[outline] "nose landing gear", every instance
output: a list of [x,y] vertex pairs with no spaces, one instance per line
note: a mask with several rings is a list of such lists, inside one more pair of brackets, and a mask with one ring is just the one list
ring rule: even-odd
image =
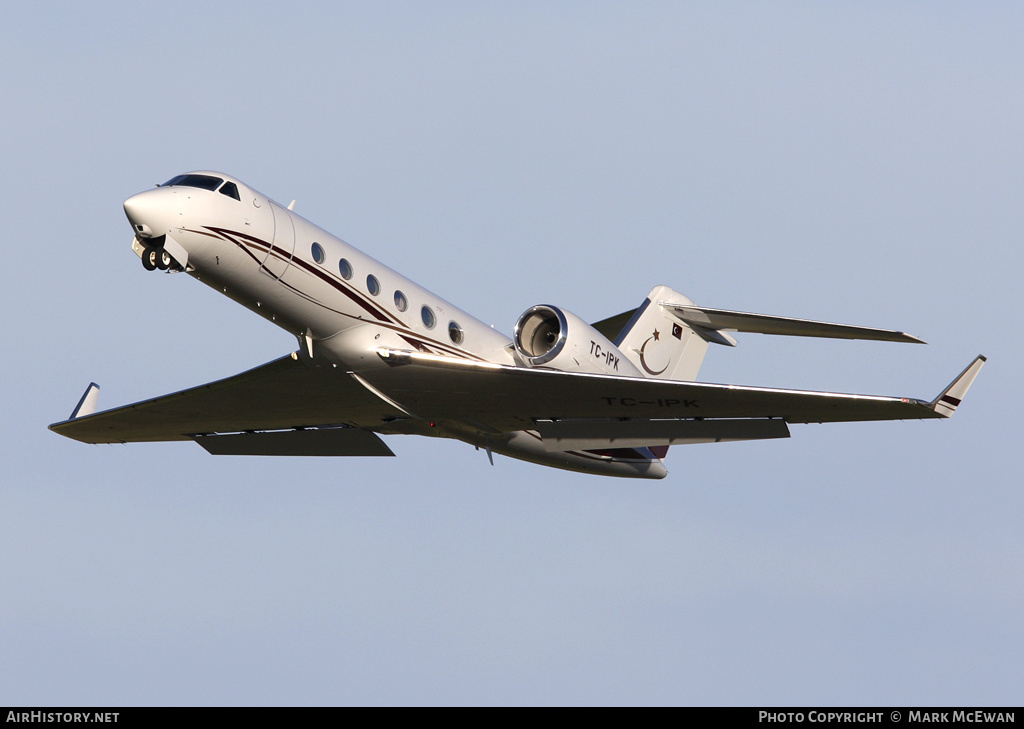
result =
[[142,263],[145,269],[149,271],[158,269],[165,271],[167,270],[178,271],[184,270],[169,252],[161,247],[144,245],[141,254]]
[[160,252],[157,249],[146,246],[141,253],[141,257],[144,268],[149,271],[155,270],[157,268],[157,264]]
[[169,236],[163,235],[155,238],[143,239],[135,237],[132,242],[132,249],[140,258],[145,269],[149,271],[156,270],[179,272],[188,270],[188,251]]

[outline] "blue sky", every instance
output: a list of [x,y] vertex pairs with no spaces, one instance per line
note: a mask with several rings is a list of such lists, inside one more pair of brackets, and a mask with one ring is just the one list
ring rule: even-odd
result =
[[[333,6],[174,2],[165,5],[45,3],[9,10],[0,31],[7,273],[0,297],[6,311],[0,527],[0,702],[8,705],[540,703],[683,704],[1019,704],[1024,646],[1019,419],[1024,150],[1024,10],[1012,3],[713,3],[338,3]],[[192,444],[89,447],[54,436],[44,426],[67,416],[90,379],[100,383],[105,408],[227,376],[295,349],[294,339],[191,279],[143,272],[120,203],[131,194],[195,167],[234,174],[410,277],[506,332],[529,305],[552,302],[593,322],[637,305],[654,284],[668,284],[704,305],[907,330],[929,346],[741,336],[737,349],[712,348],[701,380],[932,398],[979,351],[990,361],[952,421],[794,426],[790,441],[673,448],[665,481],[637,483],[561,472],[497,457],[495,467],[466,444],[390,437],[397,459],[216,459]]]

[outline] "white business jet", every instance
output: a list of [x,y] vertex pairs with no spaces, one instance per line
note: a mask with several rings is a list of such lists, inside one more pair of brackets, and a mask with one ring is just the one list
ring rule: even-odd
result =
[[493,453],[578,472],[622,477],[663,478],[667,472],[662,461],[670,445],[789,437],[788,423],[944,418],[953,414],[986,360],[980,355],[934,400],[775,389],[694,382],[709,344],[735,346],[731,332],[910,342],[922,341],[901,332],[700,307],[666,286],[656,286],[638,308],[591,325],[560,307],[544,304],[531,307],[519,317],[511,340],[483,323],[233,177],[206,171],[184,174],[126,200],[123,207],[135,232],[132,246],[146,269],[186,273],[294,334],[300,344],[294,353],[233,377],[115,409],[96,413],[98,386],[91,383],[69,419],[49,426],[56,433],[87,443],[194,441],[214,455],[393,456],[380,435],[411,434],[457,439]]

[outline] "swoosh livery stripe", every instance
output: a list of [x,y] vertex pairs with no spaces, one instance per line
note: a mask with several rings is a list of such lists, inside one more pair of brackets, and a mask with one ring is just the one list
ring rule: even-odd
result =
[[[220,238],[237,246],[261,266],[263,262],[253,253],[253,249],[272,255],[283,263],[288,263],[309,274],[315,276],[352,301],[375,319],[373,323],[396,332],[411,346],[419,351],[429,352],[433,349],[452,356],[479,361],[486,361],[484,358],[435,339],[418,334],[396,317],[347,283],[335,277],[318,266],[313,265],[266,241],[246,233],[217,227],[206,226],[206,231],[199,230],[189,231]],[[336,314],[353,319],[360,318],[328,306],[279,278],[280,283],[297,295]]]

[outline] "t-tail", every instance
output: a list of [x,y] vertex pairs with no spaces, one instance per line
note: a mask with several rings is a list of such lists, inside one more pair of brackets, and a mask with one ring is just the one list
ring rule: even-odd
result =
[[671,380],[696,380],[710,342],[733,345],[735,341],[715,330],[692,325],[676,314],[677,307],[694,306],[694,301],[666,286],[656,286],[634,313],[613,342],[619,349],[646,377]]
[[765,334],[923,343],[920,339],[903,332],[770,315],[756,314],[697,306],[692,300],[666,286],[656,286],[638,308],[595,324],[595,328],[606,332],[625,321],[613,344],[647,377],[672,380],[692,381],[696,379],[710,343],[736,347],[737,341],[727,332],[751,332]]

